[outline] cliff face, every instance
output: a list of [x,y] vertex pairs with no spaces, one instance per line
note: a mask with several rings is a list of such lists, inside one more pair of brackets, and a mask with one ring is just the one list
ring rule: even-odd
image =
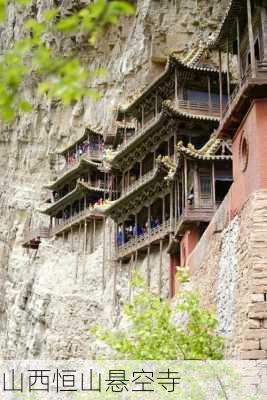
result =
[[[52,37],[46,38],[61,52],[74,45],[80,49],[81,59],[93,69],[99,67],[107,69],[106,77],[96,79],[93,84],[103,96],[97,104],[88,100],[69,109],[62,108],[60,104],[34,94],[32,82],[28,81],[26,90],[34,105],[34,110],[31,114],[19,116],[11,126],[2,125],[0,139],[0,339],[0,357],[12,358],[48,358],[93,357],[97,350],[97,346],[88,333],[89,326],[102,321],[112,323],[113,281],[113,265],[106,263],[106,289],[102,291],[102,232],[99,226],[96,250],[92,254],[83,256],[78,238],[75,243],[75,251],[71,253],[69,243],[61,240],[43,240],[37,255],[27,253],[21,246],[23,232],[29,225],[36,226],[42,221],[46,226],[49,222],[35,210],[48,194],[42,187],[51,179],[53,172],[53,153],[79,136],[87,125],[97,125],[106,129],[110,126],[114,107],[133,94],[134,89],[147,83],[162,70],[166,56],[172,50],[183,51],[188,44],[207,39],[210,32],[215,30],[224,8],[216,2],[189,0],[138,0],[135,17],[122,19],[118,26],[105,32],[94,49],[77,36],[75,44],[71,38],[56,40]],[[39,18],[45,8],[55,5],[52,0],[33,0],[32,8],[18,8],[11,2],[6,23],[0,30],[1,52],[22,34],[24,21],[30,15]],[[129,271],[125,269],[118,274],[117,281],[120,305],[128,294],[128,279]],[[72,6],[70,0],[61,0],[62,11]],[[167,257],[164,261],[166,275],[168,262]]]

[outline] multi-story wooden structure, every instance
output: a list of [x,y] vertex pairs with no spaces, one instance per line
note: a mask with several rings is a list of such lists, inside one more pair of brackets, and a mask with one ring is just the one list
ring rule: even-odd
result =
[[[119,123],[116,128],[114,157],[111,161],[113,173],[118,175],[120,197],[109,206],[106,212],[117,223],[117,258],[122,262],[137,259],[138,254],[147,253],[148,265],[148,280],[150,273],[149,257],[151,249],[159,246],[161,255],[164,242],[169,244],[170,250],[174,244],[173,236],[181,238],[181,233],[191,220],[200,226],[200,232],[214,214],[217,205],[229,187],[231,179],[231,148],[228,143],[222,141],[215,136],[209,137],[219,125],[222,107],[227,102],[227,83],[226,74],[220,75],[216,68],[198,60],[193,63],[181,61],[173,54],[169,59],[164,73],[158,78],[136,99],[129,106],[119,109],[118,114]],[[221,160],[227,161],[227,165],[217,167]],[[180,247],[176,244],[174,253],[180,254]],[[223,96],[219,92],[220,83],[223,91]],[[187,206],[191,202],[191,207]]]
[[104,148],[102,135],[91,129],[86,129],[85,133],[74,143],[73,143],[58,154],[58,165],[62,165],[58,172],[56,180],[45,187],[51,191],[51,195],[45,206],[41,211],[50,216],[50,227],[49,232],[50,236],[68,235],[75,229],[83,230],[85,237],[89,228],[95,237],[96,225],[97,221],[103,221],[103,215],[101,210],[108,200],[112,200],[115,193],[115,189],[112,185],[112,180],[103,168],[103,160]]

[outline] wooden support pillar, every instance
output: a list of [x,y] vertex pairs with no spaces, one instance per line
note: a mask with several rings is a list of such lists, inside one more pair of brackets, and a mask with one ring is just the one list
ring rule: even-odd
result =
[[173,228],[173,186],[171,186],[170,197],[170,224],[172,230]]
[[178,81],[177,70],[175,66],[175,100],[177,103],[178,99]]
[[[104,218],[103,223],[103,252],[102,269],[102,291],[104,291],[105,287],[105,274],[106,256],[106,218]],[[114,242],[117,243],[117,242],[118,241]]]
[[185,206],[185,210],[187,210],[188,202],[188,179],[187,181],[188,175],[188,166],[187,159],[185,156],[184,161],[184,188]]
[[148,211],[148,232],[150,235],[151,231],[151,207],[149,204]]
[[227,87],[228,103],[230,100],[230,67],[229,50],[229,35],[227,38]]
[[84,229],[84,254],[86,254],[87,250],[87,221],[85,218]]
[[[115,310],[116,306],[116,299],[117,295],[116,290],[117,280],[117,276],[118,270],[117,272],[118,266],[116,261],[114,261],[113,274],[113,307]],[[121,270],[122,261],[121,259],[120,262],[120,268]]]
[[197,208],[198,208],[200,204],[199,203],[199,192],[198,175],[198,165],[196,161],[194,164],[194,207]]
[[165,204],[165,195],[162,199],[162,223],[165,223],[165,207],[166,209]]
[[161,238],[160,243],[160,249],[159,266],[159,273],[158,290],[158,295],[161,296],[162,286],[162,271],[163,255],[163,241]]
[[177,160],[177,151],[176,147],[177,143],[177,134],[175,129],[174,134],[174,161],[176,164]]
[[125,192],[125,172],[123,172],[122,177],[122,192]]
[[142,112],[141,110],[142,114],[142,131],[144,127],[144,105],[142,105],[141,108]]
[[211,112],[212,110],[212,106],[211,91],[211,84],[210,75],[208,75],[208,100],[209,111]]
[[175,206],[174,211],[174,219],[175,225],[176,225],[178,217],[177,219],[177,210],[178,206],[177,197],[177,192],[178,182],[179,181],[175,180],[174,185],[174,205],[175,203],[174,208]]
[[128,285],[128,295],[129,301],[131,301],[132,293],[132,283],[131,285],[132,281],[133,273],[134,257],[134,253],[132,253],[131,256],[129,267]]
[[94,217],[93,222],[93,251],[95,251],[96,245],[96,221]]
[[71,252],[75,251],[74,250],[73,241],[73,227],[71,227]]
[[220,116],[221,120],[223,116],[223,99],[222,82],[222,60],[221,51],[219,48],[219,82],[220,100]]
[[212,195],[213,203],[213,207],[216,208],[216,199],[215,182],[215,165],[213,160],[212,165]]
[[177,203],[178,219],[180,216],[180,183],[179,176],[178,174],[177,185]]
[[249,40],[251,59],[251,64],[252,78],[256,78],[256,61],[255,56],[254,41],[253,28],[252,21],[251,4],[251,0],[247,0],[247,8],[248,28]]
[[148,287],[150,287],[151,281],[151,277],[150,262],[150,245],[148,245],[147,252],[147,283]]

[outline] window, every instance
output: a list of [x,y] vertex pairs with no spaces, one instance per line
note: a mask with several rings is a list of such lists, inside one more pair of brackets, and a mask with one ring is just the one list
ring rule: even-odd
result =
[[200,186],[201,196],[204,197],[210,197],[211,195],[211,177],[209,176],[200,176]]
[[240,147],[239,151],[240,159],[242,169],[242,173],[243,171],[244,173],[247,168],[249,155],[249,148],[248,144],[247,139],[243,136],[240,143]]

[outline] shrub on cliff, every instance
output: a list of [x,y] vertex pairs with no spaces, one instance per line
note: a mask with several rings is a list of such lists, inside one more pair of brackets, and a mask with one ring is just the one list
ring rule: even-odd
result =
[[[100,327],[95,327],[92,331],[96,336],[105,342],[113,349],[117,352],[118,358],[137,360],[174,360],[178,359],[191,360],[218,360],[223,358],[223,339],[216,334],[217,322],[213,310],[202,307],[199,293],[190,290],[180,289],[175,299],[162,299],[149,290],[142,278],[136,275],[133,280],[132,284],[136,293],[132,301],[124,307],[124,311],[125,317],[130,321],[130,326],[127,332],[107,331]],[[178,279],[186,279],[184,275],[183,276]]]

